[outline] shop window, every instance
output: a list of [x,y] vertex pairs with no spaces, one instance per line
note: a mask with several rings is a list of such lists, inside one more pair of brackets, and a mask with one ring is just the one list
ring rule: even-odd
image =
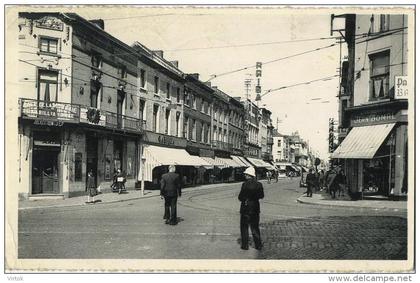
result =
[[369,56],[370,60],[370,94],[371,100],[375,100],[379,99],[388,98],[389,96],[389,60],[390,62],[389,49],[388,51],[377,53]]
[[47,102],[53,101],[57,101],[58,99],[58,72],[54,71],[44,70],[39,70],[38,75],[38,100],[41,100]]
[[83,164],[82,153],[78,152],[76,153],[75,154],[75,181],[82,181],[82,166]]
[[46,53],[57,54],[58,40],[57,38],[44,37],[40,37],[39,42],[39,47],[41,52]]
[[154,92],[155,94],[159,94],[159,77],[155,76],[154,79]]
[[146,85],[146,76],[145,71],[144,69],[140,69],[140,84],[141,88],[145,89]]

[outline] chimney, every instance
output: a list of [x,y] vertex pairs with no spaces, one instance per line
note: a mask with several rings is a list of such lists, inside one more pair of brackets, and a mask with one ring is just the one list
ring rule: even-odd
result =
[[160,57],[161,58],[163,58],[163,50],[153,50],[152,52],[156,55]]
[[176,61],[170,61],[170,62],[174,67],[178,68],[179,64],[179,61],[175,60]]
[[88,21],[90,22],[96,26],[102,29],[103,31],[104,29],[104,20],[100,19],[96,19]]
[[189,75],[198,80],[199,80],[199,73],[191,73],[193,74],[189,74]]
[[206,85],[209,87],[211,87],[211,83],[212,82],[209,81],[205,82],[205,86]]

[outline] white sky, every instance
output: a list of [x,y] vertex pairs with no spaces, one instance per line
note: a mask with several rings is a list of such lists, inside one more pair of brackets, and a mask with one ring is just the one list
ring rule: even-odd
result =
[[[164,57],[168,60],[178,60],[180,69],[187,73],[199,73],[202,81],[208,80],[212,74],[218,74],[254,64],[258,61],[262,62],[284,57],[332,44],[335,40],[325,40],[254,46],[186,51],[170,51],[177,49],[196,48],[305,39],[326,37],[330,37],[330,14],[302,14],[276,9],[241,9],[195,8],[138,8],[132,7],[128,8],[75,10],[73,11],[88,19],[105,18],[105,30],[122,41],[130,45],[136,40],[153,50],[164,50]],[[318,151],[323,159],[328,157],[328,118],[332,117],[337,118],[338,77],[331,80],[286,89],[264,96],[260,104],[271,110],[274,126],[278,117],[281,121],[278,130],[286,135],[297,130],[303,139],[308,140],[311,147]],[[262,66],[262,90],[266,90],[336,75],[339,64],[339,46],[326,49]],[[245,96],[244,80],[248,74],[255,75],[255,69],[251,69],[211,80],[212,85],[216,85],[231,96]],[[343,44],[343,55],[347,47]],[[319,103],[327,100],[330,103]],[[115,19],[125,17],[129,19]]]

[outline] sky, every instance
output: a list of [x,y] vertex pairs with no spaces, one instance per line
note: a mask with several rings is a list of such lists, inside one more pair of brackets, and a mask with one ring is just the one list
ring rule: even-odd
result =
[[[88,19],[104,18],[106,31],[129,45],[137,40],[152,50],[163,50],[165,60],[179,60],[179,68],[186,73],[199,73],[201,81],[207,81],[215,75],[250,66],[255,66],[256,62],[265,62],[309,51],[336,43],[334,39],[303,41],[296,41],[303,39],[316,39],[330,37],[330,12],[303,13],[298,11],[281,9],[253,8],[214,8],[157,7],[149,8],[132,6],[128,8],[93,8],[73,11]],[[271,111],[274,126],[278,125],[279,133],[288,134],[297,131],[324,160],[328,157],[328,118],[338,118],[338,77],[333,79],[284,89],[264,95],[259,103]],[[263,65],[261,83],[263,94],[267,90],[338,75],[340,47],[337,45],[321,50]],[[251,77],[255,81],[255,67],[250,69],[211,79],[211,83],[231,96],[245,97],[244,79]],[[254,87],[250,98],[255,99]],[[346,49],[344,43],[342,47],[343,55]],[[284,42],[275,44],[265,44],[273,42]]]

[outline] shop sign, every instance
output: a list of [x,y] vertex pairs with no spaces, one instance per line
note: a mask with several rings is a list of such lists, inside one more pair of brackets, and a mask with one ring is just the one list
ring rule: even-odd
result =
[[164,145],[174,147],[179,147],[186,148],[187,142],[185,139],[180,138],[166,135],[158,134],[150,132],[146,132],[144,136],[143,135],[144,141],[144,142],[154,144]]
[[46,16],[42,18],[35,21],[36,25],[36,27],[42,28],[55,30],[62,31],[64,26],[62,22],[58,19],[54,17],[50,16]]
[[395,83],[394,81],[395,87],[395,92],[394,98],[397,99],[408,99],[409,97],[409,88],[408,77],[406,76],[395,76]]
[[358,115],[353,118],[352,118],[351,122],[352,126],[367,125],[374,124],[378,124],[391,122],[395,122],[396,120],[395,114],[390,112],[386,112],[388,113],[373,113],[366,115]]
[[51,126],[60,127],[64,125],[64,123],[63,121],[51,120],[43,120],[39,119],[41,120],[36,120],[34,121],[34,125],[47,126]]

